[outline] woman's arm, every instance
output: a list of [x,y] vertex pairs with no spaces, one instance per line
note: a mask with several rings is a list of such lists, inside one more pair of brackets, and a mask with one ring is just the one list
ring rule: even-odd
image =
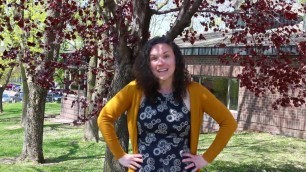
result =
[[203,157],[206,161],[211,162],[214,160],[217,155],[221,152],[228,142],[237,128],[237,123],[235,119],[233,117],[231,113],[225,105],[220,101],[210,92],[205,88],[205,93],[203,97],[203,104],[204,112],[208,114],[210,116],[218,123],[220,127],[215,138],[213,142],[207,150],[203,155]]
[[99,128],[103,136],[106,143],[110,150],[113,154],[116,159],[118,159],[125,155],[126,153],[121,146],[118,139],[117,135],[116,135],[114,123],[120,116],[122,114],[131,106],[132,98],[133,98],[132,94],[132,90],[129,85],[127,85],[121,90],[111,99],[106,104],[101,111],[97,120]]

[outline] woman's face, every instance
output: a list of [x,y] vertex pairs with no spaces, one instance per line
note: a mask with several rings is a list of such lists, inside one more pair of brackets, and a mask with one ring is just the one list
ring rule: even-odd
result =
[[161,43],[153,46],[150,52],[150,66],[152,73],[153,71],[154,76],[158,78],[160,82],[161,83],[165,82],[170,83],[172,83],[174,73],[175,69],[175,56],[172,47],[167,44],[163,43]]

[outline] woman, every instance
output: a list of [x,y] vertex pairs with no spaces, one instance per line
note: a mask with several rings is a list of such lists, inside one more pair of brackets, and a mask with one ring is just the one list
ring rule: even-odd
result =
[[[136,80],[131,82],[115,95],[105,106],[100,113],[98,120],[98,124],[108,147],[121,165],[129,168],[129,171],[155,171],[159,172],[164,171],[196,171],[204,167],[213,160],[222,150],[226,145],[237,127],[236,122],[227,108],[211,93],[206,88],[199,84],[191,81],[179,48],[175,43],[165,37],[155,37],[146,43],[141,54],[136,60],[133,69]],[[204,112],[210,115],[215,121],[219,123],[220,127],[215,139],[208,149],[201,155],[197,155],[197,146]],[[126,153],[120,145],[114,130],[114,122],[124,111],[127,111],[127,124],[132,146],[132,153]]]

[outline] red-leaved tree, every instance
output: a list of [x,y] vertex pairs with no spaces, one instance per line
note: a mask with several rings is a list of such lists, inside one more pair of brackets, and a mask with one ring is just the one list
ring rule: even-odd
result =
[[[205,39],[205,33],[213,31],[230,36],[216,46],[227,47],[226,41],[232,44],[241,45],[242,52],[224,54],[221,59],[223,63],[237,63],[245,68],[238,77],[241,84],[259,96],[269,92],[282,94],[280,98],[272,106],[304,106],[306,93],[305,86],[305,37],[305,31],[293,25],[298,23],[305,10],[304,5],[281,0],[276,1],[264,0],[227,1],[223,0],[175,0],[171,1],[143,0],[136,1],[131,0],[119,1],[108,0],[76,1],[65,1],[61,0],[49,1],[31,1],[21,1],[11,2],[1,1],[0,7],[1,17],[0,31],[7,31],[13,34],[13,28],[18,28],[22,31],[17,33],[23,39],[17,44],[13,44],[8,47],[1,58],[7,58],[20,59],[20,65],[25,66],[26,79],[29,86],[29,101],[27,105],[27,115],[23,156],[39,162],[43,162],[42,146],[44,107],[47,90],[53,85],[55,73],[58,69],[68,71],[75,79],[62,78],[65,84],[76,82],[87,87],[87,99],[81,101],[88,110],[84,119],[91,122],[87,124],[93,131],[91,135],[97,138],[97,132],[95,124],[95,117],[103,105],[103,97],[111,97],[132,79],[131,70],[134,61],[145,42],[150,38],[150,22],[153,16],[170,15],[172,18],[168,30],[163,33],[171,39],[180,38],[191,43]],[[124,149],[128,151],[128,138],[125,115],[123,115],[116,124],[117,133]],[[106,171],[124,171],[107,149],[104,167]],[[33,17],[38,10],[45,17],[38,20]],[[60,54],[67,46],[74,51],[68,54]],[[191,27],[191,23],[200,25],[200,29],[195,30]],[[286,51],[286,46],[294,46],[294,51]],[[272,50],[276,53],[271,56],[265,52]],[[3,9],[17,11],[17,13],[9,13]],[[67,93],[72,91],[66,89]]]

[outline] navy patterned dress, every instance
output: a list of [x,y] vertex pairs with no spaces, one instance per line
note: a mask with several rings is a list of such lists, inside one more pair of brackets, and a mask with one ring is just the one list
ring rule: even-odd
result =
[[174,98],[172,93],[168,94],[159,94],[156,103],[152,103],[146,99],[141,103],[137,122],[138,132],[138,151],[143,157],[143,162],[141,168],[135,171],[142,172],[182,172],[187,171],[184,169],[187,164],[182,162],[182,158],[181,154],[184,152],[189,152],[190,126],[190,112],[183,101],[177,102]]

